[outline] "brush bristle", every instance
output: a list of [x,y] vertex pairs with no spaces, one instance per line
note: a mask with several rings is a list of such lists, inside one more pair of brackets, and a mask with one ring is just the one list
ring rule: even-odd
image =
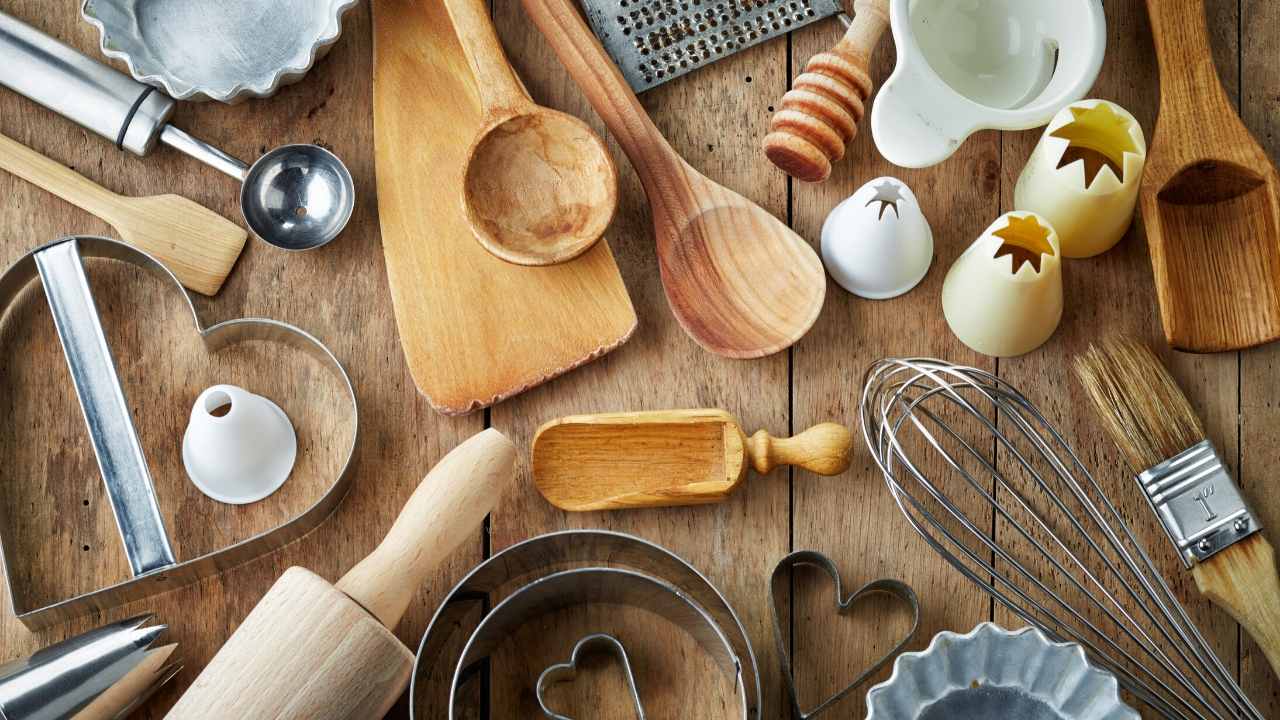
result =
[[1103,425],[1113,440],[1125,455],[1134,473],[1139,473],[1168,459],[1205,439],[1206,434],[1198,417],[1181,389],[1148,346],[1128,338],[1114,337],[1092,346],[1074,361],[1076,375],[1098,410]]

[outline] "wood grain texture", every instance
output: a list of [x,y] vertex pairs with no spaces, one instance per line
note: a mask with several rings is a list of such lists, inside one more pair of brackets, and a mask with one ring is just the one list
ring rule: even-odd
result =
[[848,469],[854,439],[846,427],[830,423],[819,424],[792,438],[779,439],[760,429],[748,439],[733,415],[720,410],[671,410],[570,416],[546,422],[533,437],[531,457],[533,480],[544,497],[559,508],[575,512],[681,506],[723,501],[743,483],[749,466],[764,475],[780,465],[795,465],[822,475],[836,475]]
[[243,228],[220,215],[186,198],[172,194],[143,197],[125,197],[110,191],[68,168],[7,137],[0,135],[0,167],[100,218],[112,226],[121,240],[151,255],[165,264],[188,289],[209,296],[216,295],[239,257],[248,235]]
[[1276,560],[1273,548],[1263,535],[1257,534],[1246,540],[1231,546],[1204,562],[1198,564],[1192,569],[1196,584],[1202,592],[1239,622],[1263,651],[1273,669],[1280,675],[1280,581],[1277,577]]
[[375,4],[374,120],[377,131],[378,208],[388,275],[403,350],[418,388],[439,411],[449,414],[470,412],[519,393],[612,351],[627,340],[636,327],[636,316],[607,243],[602,242],[572,262],[536,269],[508,264],[489,254],[474,239],[460,199],[466,153],[482,121],[476,88],[442,3],[391,0]]
[[747,359],[770,355],[788,348],[808,331],[821,311],[826,289],[820,260],[804,241],[768,211],[698,172],[671,147],[627,84],[571,0],[526,0],[524,7],[628,157],[649,200],[663,286],[672,310],[686,331],[707,350],[730,358]]
[[763,150],[773,164],[796,179],[808,182],[822,182],[830,176],[833,164],[843,158],[847,144],[851,142],[867,109],[873,88],[869,71],[869,64],[883,34],[889,26],[889,0],[856,0],[853,4],[855,14],[852,24],[834,46],[811,57],[783,97],[770,123],[770,132],[763,140]]
[[1205,0],[1147,0],[1160,67],[1160,109],[1140,195],[1166,338],[1175,348],[1196,352],[1217,352],[1251,347],[1280,338],[1280,172],[1237,115],[1237,110],[1218,80],[1205,19]]

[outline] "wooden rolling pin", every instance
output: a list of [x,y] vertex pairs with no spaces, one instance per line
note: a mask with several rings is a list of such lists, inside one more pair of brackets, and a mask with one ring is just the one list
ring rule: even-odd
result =
[[766,155],[774,165],[793,177],[806,182],[821,182],[829,177],[833,163],[843,157],[847,145],[857,133],[857,126],[865,113],[865,105],[874,88],[868,69],[871,57],[889,23],[889,0],[855,0],[854,5],[856,16],[842,39],[830,50],[813,56],[782,99],[771,121],[770,130],[763,143]]
[[837,475],[849,467],[854,438],[846,427],[832,423],[821,423],[792,438],[776,439],[762,429],[748,438],[733,415],[719,409],[617,413],[570,416],[543,424],[533,440],[532,462],[535,485],[550,503],[569,512],[699,504],[722,501],[744,481],[748,465],[763,475],[782,465],[794,465],[821,475]]
[[367,720],[383,717],[404,691],[411,674],[414,654],[391,633],[425,578],[474,532],[514,478],[515,447],[503,434],[490,428],[468,439],[443,458],[418,486],[381,544],[334,585],[306,569],[291,567],[272,587],[166,717],[172,720],[201,720],[231,718],[238,720]]

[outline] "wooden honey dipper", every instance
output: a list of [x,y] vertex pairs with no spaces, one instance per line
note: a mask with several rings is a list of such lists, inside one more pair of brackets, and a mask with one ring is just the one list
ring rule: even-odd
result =
[[840,41],[828,51],[813,56],[783,98],[770,123],[770,131],[763,141],[764,152],[773,164],[791,176],[806,182],[821,182],[829,177],[833,163],[843,157],[846,145],[856,136],[858,124],[865,113],[865,102],[872,92],[873,85],[868,69],[871,56],[889,23],[889,0],[854,0],[855,17]]

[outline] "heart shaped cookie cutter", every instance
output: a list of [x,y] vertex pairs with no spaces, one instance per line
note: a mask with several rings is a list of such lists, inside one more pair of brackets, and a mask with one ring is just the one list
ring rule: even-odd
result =
[[[830,558],[816,551],[798,551],[785,556],[775,567],[770,580],[770,605],[774,627],[774,634],[794,717],[800,720],[809,720],[829,709],[884,667],[911,641],[919,627],[920,605],[916,592],[908,585],[895,579],[883,579],[871,581],[846,597],[839,570]],[[811,566],[821,570],[831,577],[834,589],[836,613],[842,616],[849,614],[859,601],[872,594],[887,594],[900,600],[912,611],[912,626],[895,646],[861,673],[848,685],[807,711],[801,707],[791,656],[788,650],[779,609],[781,601],[791,585],[792,571],[799,566]]]
[[636,720],[647,720],[638,690],[634,672],[624,645],[614,636],[604,633],[596,633],[584,637],[576,643],[567,662],[555,664],[545,669],[539,677],[536,687],[536,694],[541,711],[550,720],[575,720],[550,709],[545,697],[546,689],[553,685],[574,680],[577,676],[580,658],[588,654],[603,653],[612,653],[625,674],[635,713]]
[[[5,574],[13,614],[29,628],[35,629],[92,611],[108,608],[184,585],[243,563],[293,541],[318,526],[337,507],[350,486],[350,465],[358,433],[358,416],[354,391],[347,373],[331,351],[313,336],[292,325],[270,319],[242,318],[203,327],[191,301],[174,275],[153,257],[121,242],[95,236],[69,236],[41,246],[19,259],[0,275],[0,322],[19,295],[37,277],[42,281],[133,575],[127,581],[41,607],[25,607],[10,571]],[[181,563],[176,560],[163,522],[150,473],[91,292],[83,262],[84,257],[120,260],[153,272],[173,283],[187,302],[197,332],[210,352],[243,341],[267,341],[291,345],[321,362],[345,391],[351,407],[351,442],[335,482],[311,507],[285,524],[217,551]],[[4,547],[6,568],[13,568],[8,547]]]

